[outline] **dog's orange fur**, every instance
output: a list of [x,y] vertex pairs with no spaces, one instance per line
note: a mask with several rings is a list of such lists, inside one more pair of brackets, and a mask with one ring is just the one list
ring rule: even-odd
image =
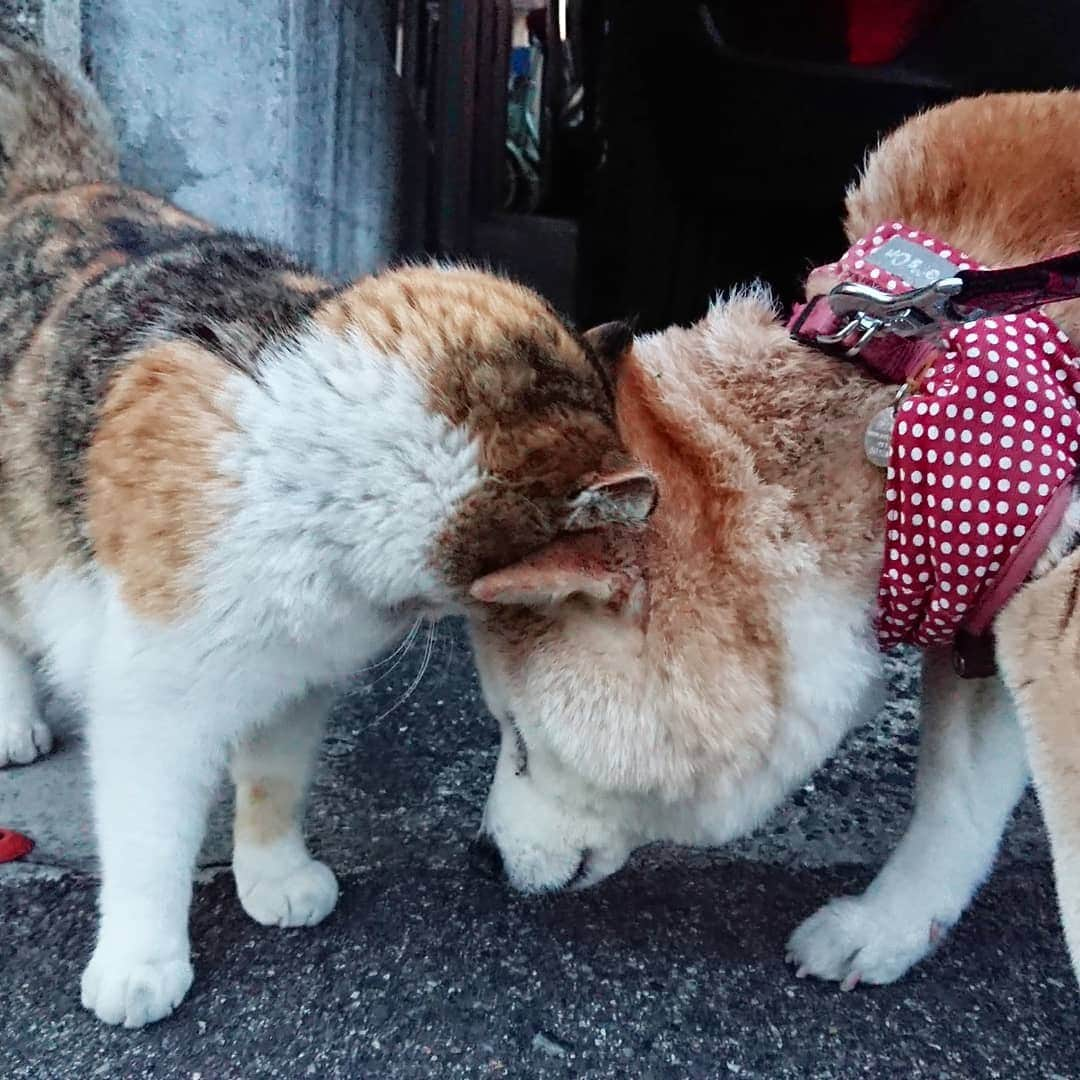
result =
[[[480,669],[508,711],[531,710],[549,745],[588,782],[608,791],[663,792],[667,798],[689,797],[704,777],[751,771],[775,749],[785,664],[783,619],[801,575],[821,577],[873,600],[882,553],[882,475],[865,461],[861,444],[867,420],[893,395],[853,364],[829,359],[794,343],[767,304],[743,297],[719,306],[698,325],[643,338],[618,370],[618,423],[627,446],[658,478],[660,506],[641,533],[612,533],[599,574],[617,573],[645,583],[647,622],[615,605],[580,597],[549,608],[491,607],[473,614]],[[1080,247],[1080,93],[990,96],[959,102],[913,119],[883,142],[848,195],[847,234],[852,240],[893,219],[937,235],[990,265],[1016,265]],[[1075,962],[1080,964],[1080,723],[1072,715],[1080,690],[1079,620],[1073,608],[1080,589],[1080,557],[1074,556],[1018,597],[1000,620],[1000,660],[1024,714],[1034,770],[1053,837],[1062,906]],[[539,586],[536,557],[530,563],[530,588],[556,596],[568,561],[562,550]],[[1080,340],[1080,302],[1067,302],[1049,310],[1075,340]],[[827,274],[808,281],[810,294],[829,288]]]
[[[882,205],[893,205],[897,216],[948,239],[991,265],[1017,265],[1080,248],[1080,173],[1076,168],[1076,149],[1080,142],[1080,95],[1069,92],[1057,94],[999,95],[958,102],[907,124],[885,141],[861,184],[849,197],[847,231],[853,237],[874,226]],[[1059,900],[1074,967],[1080,972],[1080,724],[1075,713],[1080,695],[1080,618],[1075,607],[1080,585],[1080,556],[1073,555],[1043,578],[1027,587],[1004,611],[997,624],[999,662],[1019,706],[1026,731],[1029,756],[1052,843]],[[1046,308],[1074,340],[1080,340],[1080,302],[1071,301]],[[1037,155],[1020,152],[1034,143],[1040,149]]]

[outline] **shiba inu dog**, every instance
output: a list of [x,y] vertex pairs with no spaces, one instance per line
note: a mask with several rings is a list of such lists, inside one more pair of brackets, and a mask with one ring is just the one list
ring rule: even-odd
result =
[[[717,845],[752,829],[830,754],[847,731],[872,717],[881,691],[881,658],[874,627],[885,542],[884,474],[864,454],[864,432],[896,393],[852,360],[834,359],[791,338],[766,291],[754,287],[718,301],[699,324],[638,338],[615,374],[618,424],[625,443],[658,480],[659,506],[645,526],[612,526],[564,538],[473,585],[472,634],[487,701],[502,727],[502,745],[481,832],[515,888],[536,891],[591,885],[620,868],[634,847],[660,839],[693,845]],[[925,651],[918,802],[906,836],[864,895],[835,899],[795,931],[788,952],[801,973],[844,983],[893,981],[928,953],[956,921],[991,867],[1002,830],[1032,771],[1051,837],[1060,903],[1074,965],[1080,960],[1080,590],[1075,497],[1028,583],[996,619],[998,677],[963,681],[955,675],[947,648]],[[1080,93],[993,95],[952,103],[911,120],[881,143],[848,196],[846,228],[852,240],[895,220],[944,238],[989,266],[1017,266],[1080,247]],[[1080,332],[1080,306],[1070,301],[1046,309],[1075,343]],[[808,281],[808,294],[825,293],[834,283],[818,273]]]

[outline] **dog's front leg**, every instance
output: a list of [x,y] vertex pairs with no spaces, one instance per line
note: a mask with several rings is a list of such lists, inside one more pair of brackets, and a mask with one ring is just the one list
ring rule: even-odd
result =
[[931,951],[960,916],[991,867],[1005,823],[1025,787],[1028,774],[1022,738],[1009,696],[998,679],[964,682],[953,674],[949,653],[929,653],[925,659],[919,766],[914,814],[904,837],[880,873],[861,896],[834,899],[803,923],[789,940],[789,958],[798,965],[799,974],[840,981],[847,990],[859,982],[891,983]]
[[1006,682],[1016,699],[1041,807],[1051,844],[1058,901],[1074,972],[1080,980],[1080,552],[1076,552],[1045,576],[1027,587],[1010,604],[997,621],[998,657]]

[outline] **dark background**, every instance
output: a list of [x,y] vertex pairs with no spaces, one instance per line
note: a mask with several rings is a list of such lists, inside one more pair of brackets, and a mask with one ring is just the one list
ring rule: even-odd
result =
[[[646,331],[699,318],[716,292],[754,278],[764,279],[788,302],[809,267],[836,257],[845,248],[841,227],[843,195],[869,148],[912,113],[954,97],[993,90],[1062,88],[1080,83],[1080,3],[997,0],[927,3],[932,12],[907,46],[887,64],[851,64],[846,56],[845,5],[837,0],[772,0],[756,3],[619,0],[568,0],[566,42],[556,32],[558,3],[530,17],[530,27],[544,43],[546,123],[543,133],[543,199],[534,213],[504,213],[499,205],[505,108],[506,34],[512,15],[508,0],[442,3],[430,103],[434,158],[429,191],[432,212],[424,242],[431,249],[487,260],[534,284],[583,325],[635,314]],[[567,79],[583,87],[583,121],[572,127],[560,121]]]

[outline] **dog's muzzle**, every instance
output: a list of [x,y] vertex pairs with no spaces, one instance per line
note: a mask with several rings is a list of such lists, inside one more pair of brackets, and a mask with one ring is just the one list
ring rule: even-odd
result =
[[489,836],[481,834],[470,844],[468,858],[472,869],[492,881],[501,881],[505,879],[505,872],[502,856],[498,847]]

